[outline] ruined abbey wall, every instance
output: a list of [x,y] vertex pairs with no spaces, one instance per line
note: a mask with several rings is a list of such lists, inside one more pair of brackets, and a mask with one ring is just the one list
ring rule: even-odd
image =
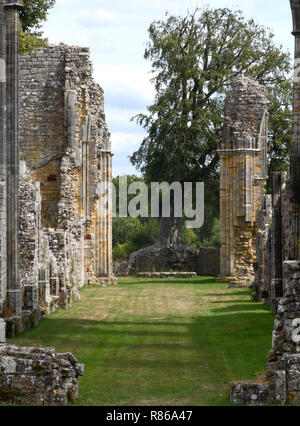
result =
[[232,404],[253,405],[264,405],[276,402],[283,404],[287,403],[299,405],[300,401],[300,263],[299,259],[300,247],[300,170],[299,166],[300,158],[300,111],[299,107],[300,97],[299,61],[300,53],[300,0],[290,0],[293,22],[293,34],[295,38],[295,63],[294,86],[293,115],[293,126],[291,148],[291,157],[290,178],[288,182],[286,172],[275,172],[272,176],[272,203],[266,202],[259,214],[259,231],[257,241],[256,275],[254,285],[254,294],[255,300],[265,302],[271,305],[272,310],[276,315],[272,339],[272,348],[268,355],[267,374],[258,380],[243,382],[235,382],[231,384],[231,400]]
[[[100,285],[115,282],[112,272],[112,219],[109,211],[104,217],[100,210],[100,198],[105,195],[101,183],[111,181],[111,153],[110,136],[105,122],[103,90],[93,80],[88,48],[54,46],[35,50],[19,57],[19,152],[20,166],[18,223],[19,227],[19,270],[21,293],[21,315],[17,319],[5,310],[6,290],[5,279],[2,284],[0,293],[2,302],[0,313],[6,320],[8,334],[13,334],[36,323],[43,315],[52,311],[58,306],[68,308],[74,299],[79,297],[78,288],[88,284]],[[0,220],[5,221],[5,215],[0,213]]]
[[291,200],[292,196],[290,186],[286,172],[274,172],[272,175],[272,195],[267,195],[264,204],[268,206],[259,213],[259,228],[257,236],[256,259],[255,265],[256,269],[254,285],[254,300],[263,302],[271,306],[272,311],[276,314],[278,302],[285,292],[285,283],[283,277],[283,263],[287,260],[292,260],[292,254],[295,242],[295,236],[293,232],[292,219],[293,204]]

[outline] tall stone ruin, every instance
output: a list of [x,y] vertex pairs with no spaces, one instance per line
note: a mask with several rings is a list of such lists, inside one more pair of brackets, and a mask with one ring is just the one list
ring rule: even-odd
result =
[[220,143],[218,151],[221,166],[220,185],[221,257],[220,275],[219,280],[223,282],[227,281],[236,286],[248,286],[252,284],[254,279],[253,263],[255,263],[257,223],[257,214],[262,205],[267,176],[267,128],[268,124],[267,97],[266,89],[251,79],[242,76],[232,80],[232,88],[226,100],[225,107],[225,123],[223,137]]
[[252,381],[231,383],[231,400],[233,404],[264,405],[273,402],[299,404],[300,400],[300,259],[299,245],[300,237],[300,174],[299,170],[300,152],[300,79],[299,75],[300,55],[300,0],[290,0],[293,19],[293,34],[295,38],[295,67],[292,141],[291,158],[290,181],[287,181],[286,173],[282,172],[273,173],[272,202],[272,215],[265,215],[265,220],[260,221],[260,232],[261,238],[258,238],[256,275],[254,284],[255,298],[271,305],[272,310],[276,313],[276,317],[272,339],[272,347],[268,355],[267,372],[265,378]]
[[292,215],[291,213],[292,238],[290,242],[289,253],[289,260],[295,260],[300,259],[300,190],[300,170],[299,166],[300,162],[300,4],[299,0],[290,0],[293,20],[293,31],[292,33],[295,39],[295,61],[294,84],[293,109],[293,124],[291,150],[291,181],[290,183],[291,195]]
[[1,134],[0,163],[0,181],[1,185],[0,202],[1,245],[0,249],[1,257],[0,264],[1,288],[0,292],[1,302],[0,306],[4,316],[12,318],[16,323],[20,321],[22,313],[21,291],[18,262],[18,233],[19,229],[18,216],[19,211],[18,207],[19,181],[18,177],[19,171],[18,134],[18,57],[19,35],[19,12],[23,3],[19,0],[0,0],[0,7],[0,78],[1,82],[0,117]]
[[58,306],[68,308],[74,299],[79,297],[78,288],[88,284],[103,285],[115,283],[112,266],[112,212],[102,206],[112,178],[110,135],[105,122],[103,90],[93,80],[88,48],[57,46],[44,48],[19,56],[18,52],[19,12],[22,1],[0,0],[0,233],[0,316],[6,320],[8,336],[13,335],[37,323],[42,316],[51,312]]

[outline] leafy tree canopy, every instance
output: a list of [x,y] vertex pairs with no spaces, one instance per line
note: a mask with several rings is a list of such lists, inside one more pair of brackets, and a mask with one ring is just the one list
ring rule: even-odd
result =
[[21,54],[26,52],[31,51],[40,47],[44,47],[48,45],[48,40],[42,37],[42,33],[43,32],[39,31],[41,27],[43,22],[47,19],[47,14],[48,10],[54,6],[56,0],[23,0],[23,8],[20,14],[20,32],[19,51]]
[[254,78],[269,89],[271,167],[281,167],[287,159],[290,141],[291,95],[291,82],[288,77],[291,71],[290,56],[275,45],[272,32],[254,21],[245,19],[240,11],[232,11],[226,8],[212,9],[197,9],[192,13],[188,12],[187,16],[167,16],[166,21],[158,21],[151,24],[149,30],[150,39],[145,51],[145,58],[151,61],[156,94],[155,101],[148,109],[148,113],[135,116],[137,122],[146,129],[148,134],[137,151],[131,157],[132,163],[143,172],[146,180],[183,181],[209,181],[211,185],[218,180],[218,156],[216,151],[223,124],[224,99],[230,87],[231,79],[241,74]]
[[56,0],[23,0],[23,8],[20,15],[20,18],[23,31],[31,33],[36,34],[36,30],[41,28],[42,24],[46,19],[48,10],[54,6]]
[[19,53],[23,54],[24,53],[34,50],[38,48],[47,46],[48,44],[48,40],[39,36],[31,34],[28,33],[23,31],[22,27],[20,26],[19,47]]

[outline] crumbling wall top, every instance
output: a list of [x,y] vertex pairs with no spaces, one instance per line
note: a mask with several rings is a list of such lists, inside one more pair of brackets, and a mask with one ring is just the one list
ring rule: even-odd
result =
[[253,79],[242,75],[232,79],[231,86],[231,90],[228,95],[225,102],[225,121],[223,137],[220,143],[220,150],[237,149],[261,149],[260,142],[260,138],[264,130],[262,125],[268,120],[267,101],[267,92],[266,88]]

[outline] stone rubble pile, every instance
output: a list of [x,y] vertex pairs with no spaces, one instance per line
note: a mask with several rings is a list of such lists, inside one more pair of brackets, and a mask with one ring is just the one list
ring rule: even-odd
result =
[[285,261],[283,265],[283,278],[285,291],[283,297],[279,300],[272,341],[272,348],[268,356],[267,373],[265,377],[256,381],[238,382],[231,383],[231,401],[233,404],[248,405],[263,405],[274,402],[300,404],[300,261]]
[[137,277],[142,278],[155,278],[153,279],[162,278],[160,279],[167,278],[193,278],[197,277],[197,273],[195,272],[146,272],[144,273],[139,273],[138,272]]
[[84,374],[84,365],[79,363],[75,357],[70,353],[56,353],[55,349],[51,348],[45,348],[23,347],[5,344],[0,346],[0,404],[37,405],[59,406],[64,405],[78,398],[78,378]]

